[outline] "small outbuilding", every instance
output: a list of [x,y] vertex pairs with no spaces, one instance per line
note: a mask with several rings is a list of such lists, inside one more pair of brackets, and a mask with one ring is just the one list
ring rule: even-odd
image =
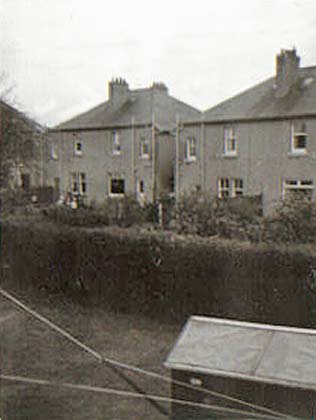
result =
[[[171,420],[202,420],[211,419],[254,418],[251,413],[264,413],[271,418],[278,418],[273,412],[285,414],[284,418],[316,419],[316,330],[235,321],[226,319],[192,316],[185,326],[164,365],[171,370],[172,382],[172,399],[192,401],[201,404],[218,406],[224,409],[234,409],[244,411],[245,415],[229,412],[213,411],[204,407],[194,407],[173,403]],[[202,390],[214,391],[250,404],[245,405]],[[272,411],[255,410],[252,405],[264,407]],[[178,382],[183,382],[193,387],[184,387]]]

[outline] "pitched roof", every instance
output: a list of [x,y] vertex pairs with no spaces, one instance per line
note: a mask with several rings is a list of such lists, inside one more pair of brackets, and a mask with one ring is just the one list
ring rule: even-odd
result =
[[235,120],[256,119],[316,115],[316,66],[314,67],[307,67],[298,69],[298,76],[296,81],[286,96],[282,98],[278,98],[275,94],[275,77],[270,78],[263,82],[205,111],[204,116],[205,121],[224,121]]
[[161,127],[166,128],[175,123],[177,114],[184,121],[200,119],[202,114],[198,109],[186,104],[171,96],[166,91],[162,92],[153,88],[147,88],[145,89],[131,90],[128,98],[118,106],[114,106],[110,100],[99,105],[92,109],[69,120],[55,127],[54,130],[68,130],[110,127],[122,126],[131,124],[133,117],[135,124],[150,124],[152,120],[152,116],[154,113],[155,122]]
[[0,115],[3,111],[4,114],[13,116],[18,119],[20,123],[23,123],[25,129],[33,131],[37,131],[41,132],[45,129],[38,123],[32,119],[30,118],[24,113],[20,111],[6,102],[2,99],[0,99]]
[[316,390],[316,330],[276,326],[235,321],[223,319],[193,316],[187,322],[176,344],[167,359],[165,366],[173,369],[198,372],[219,376],[229,377]]

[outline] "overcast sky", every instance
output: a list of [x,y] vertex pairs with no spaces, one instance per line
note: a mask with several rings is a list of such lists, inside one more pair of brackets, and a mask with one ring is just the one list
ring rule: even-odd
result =
[[108,81],[113,77],[124,77],[132,88],[147,87],[154,81],[164,81],[172,95],[200,109],[204,110],[274,74],[276,54],[283,48],[296,47],[303,66],[316,65],[316,0],[196,0],[192,1],[168,0],[153,1],[149,0],[118,1],[96,0],[0,0],[0,70],[14,86],[15,99],[21,108],[40,122],[51,126],[108,99]]

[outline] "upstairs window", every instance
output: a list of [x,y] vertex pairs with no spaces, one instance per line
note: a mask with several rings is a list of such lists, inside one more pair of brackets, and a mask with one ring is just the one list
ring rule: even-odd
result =
[[236,131],[234,127],[225,127],[224,130],[224,155],[227,156],[236,156],[237,154],[237,142]]
[[78,172],[73,172],[75,173],[71,173],[71,192],[76,195],[85,195],[87,191],[86,175],[87,174]]
[[195,161],[197,156],[196,138],[194,137],[189,137],[186,141],[186,160],[189,161]]
[[121,148],[119,134],[117,131],[113,131],[111,134],[112,147],[112,151],[113,155],[120,155],[121,153]]
[[306,124],[303,122],[292,122],[291,125],[291,153],[300,155],[305,154],[306,154],[307,150],[307,139]]
[[75,140],[74,141],[74,155],[77,156],[82,156],[83,152],[83,144],[81,140],[77,138],[79,137],[78,136],[74,136]]
[[113,178],[110,180],[110,195],[113,196],[120,196],[124,195],[125,191],[125,179]]
[[218,181],[218,197],[221,198],[229,197],[230,193],[230,187],[229,178],[220,178]]
[[52,143],[51,146],[50,156],[51,160],[58,160],[58,148],[56,143]]
[[149,140],[142,138],[140,144],[140,157],[145,159],[149,159],[150,155]]

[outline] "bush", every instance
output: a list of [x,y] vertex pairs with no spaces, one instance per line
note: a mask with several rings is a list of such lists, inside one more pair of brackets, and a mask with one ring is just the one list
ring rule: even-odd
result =
[[102,226],[115,225],[125,227],[127,227],[138,224],[142,224],[153,220],[153,205],[148,205],[142,208],[134,197],[130,196],[126,196],[120,199],[111,198],[107,198],[102,205],[92,204],[88,206],[81,205],[79,208],[75,209],[63,206],[53,206],[45,210],[44,213],[46,216],[59,223],[74,226]]
[[271,217],[265,219],[263,225],[263,233],[262,231],[263,240],[268,241],[273,241],[287,243],[313,243],[316,239],[316,205],[308,197],[300,196],[294,196],[282,201],[276,209],[275,214]]
[[258,229],[258,216],[261,211],[260,205],[261,201],[259,197],[250,198],[240,197],[229,199],[219,199],[208,196],[200,192],[195,192],[183,195],[178,203],[175,207],[171,225],[179,233],[185,233],[196,234],[202,236],[211,236],[218,235],[225,238],[245,239],[256,238]]

